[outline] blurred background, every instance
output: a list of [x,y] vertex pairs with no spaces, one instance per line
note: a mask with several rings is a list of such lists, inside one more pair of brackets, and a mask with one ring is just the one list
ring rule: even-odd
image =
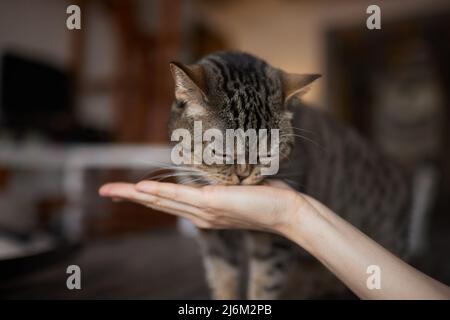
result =
[[[446,283],[450,284],[450,201],[450,148],[449,144],[450,94],[450,2],[434,0],[392,0],[386,1],[332,0],[77,0],[2,0],[0,8],[0,298],[134,298],[185,299],[208,298],[199,252],[189,228],[172,217],[131,204],[110,202],[97,197],[97,189],[103,182],[119,180],[137,182],[168,159],[168,136],[166,127],[173,90],[168,64],[171,59],[189,63],[216,50],[238,49],[260,56],[273,65],[290,72],[320,73],[324,75],[304,99],[313,107],[321,108],[353,126],[385,152],[405,165],[433,198],[431,214],[421,218],[421,226],[412,226],[419,240],[414,266]],[[82,269],[82,290],[67,290],[66,285],[66,267],[73,263]],[[375,3],[381,7],[381,30],[366,29],[367,7]],[[81,7],[81,30],[66,29],[67,7],[72,4]]]

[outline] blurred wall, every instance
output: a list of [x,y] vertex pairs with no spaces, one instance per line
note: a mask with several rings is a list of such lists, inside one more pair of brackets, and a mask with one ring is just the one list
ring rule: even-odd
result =
[[28,1],[20,0],[2,0],[0,4],[0,54],[9,49],[17,49],[33,55],[38,55],[60,66],[67,65],[69,57],[69,39],[67,36],[67,29],[61,26],[65,26],[66,16],[66,9],[69,1],[55,0]]
[[[85,62],[81,71],[82,79],[95,79],[112,77],[116,51],[115,40],[110,20],[98,1],[89,2],[89,10],[82,10],[81,18],[82,24],[82,31],[69,31],[66,27],[66,20],[68,16],[66,12],[67,7],[76,1],[62,0],[3,0],[0,4],[0,56],[6,51],[13,51],[65,69],[69,69],[74,58],[73,37],[77,32],[85,32],[85,40],[83,53]],[[84,124],[100,128],[109,128],[112,124],[111,102],[109,96],[102,94],[94,94],[90,92],[82,91],[79,97],[77,115]]]
[[[265,59],[270,63],[291,72],[325,72],[325,46],[323,35],[328,28],[349,25],[361,24],[361,28],[366,28],[366,8],[373,3],[381,7],[382,22],[397,17],[418,14],[424,14],[428,11],[437,11],[441,8],[450,6],[450,0],[391,0],[387,1],[365,0],[341,0],[291,1],[269,0],[258,1],[252,0],[241,0],[239,1],[201,1],[201,10],[204,17],[211,27],[217,28],[223,33],[231,47],[253,53]],[[322,106],[325,104],[325,81],[318,81],[304,99]]]

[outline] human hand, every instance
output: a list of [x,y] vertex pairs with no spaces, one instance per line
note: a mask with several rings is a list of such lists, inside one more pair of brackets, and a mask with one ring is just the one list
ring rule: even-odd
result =
[[200,228],[231,229],[249,229],[281,233],[292,221],[293,215],[298,212],[298,208],[306,203],[302,195],[296,192],[281,181],[270,181],[267,185],[253,186],[218,186],[214,185],[201,187],[197,187],[152,181],[143,181],[136,184],[124,183],[112,183],[102,186],[99,191],[101,196],[130,201],[161,211],[181,217],[187,218]]
[[[144,181],[137,184],[121,183],[105,184],[99,191],[102,196],[135,202],[155,209],[189,219],[200,228],[250,229],[278,233],[296,243],[314,256],[361,298],[371,299],[449,299],[450,295],[449,287],[423,274],[393,255],[315,199],[297,192],[280,182],[271,182],[267,185],[257,186],[208,186],[197,188],[189,186],[151,181]],[[367,287],[367,266],[373,264],[380,266],[384,272],[384,283],[390,284],[379,290],[372,290]]]

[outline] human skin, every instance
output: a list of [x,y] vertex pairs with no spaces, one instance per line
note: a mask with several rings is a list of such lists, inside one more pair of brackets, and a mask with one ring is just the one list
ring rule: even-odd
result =
[[[422,273],[395,256],[319,202],[309,196],[296,192],[280,181],[269,181],[266,185],[254,186],[212,186],[196,187],[152,181],[143,181],[136,184],[122,183],[112,183],[104,185],[99,191],[100,195],[118,200],[132,201],[154,209],[188,219],[200,228],[229,229],[249,229],[277,233],[293,241],[314,256],[342,281],[346,286],[362,299],[450,299],[450,288]],[[379,266],[381,279],[379,289],[369,289],[366,283],[369,276],[366,269],[373,265]]]

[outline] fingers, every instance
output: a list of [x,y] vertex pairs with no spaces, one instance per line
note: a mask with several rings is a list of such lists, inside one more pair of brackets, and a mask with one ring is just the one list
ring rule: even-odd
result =
[[152,181],[143,181],[136,184],[136,189],[141,192],[172,200],[207,210],[224,210],[232,212],[238,212],[256,208],[260,211],[268,208],[261,202],[261,193],[265,193],[272,196],[273,192],[266,190],[271,187],[263,186],[207,186],[199,188],[183,185]]
[[201,207],[205,206],[205,200],[204,195],[201,189],[189,186],[170,183],[164,183],[153,181],[143,181],[136,184],[136,190],[141,192],[150,194],[168,199],[175,200],[182,203],[194,206]]
[[194,223],[197,227],[201,228],[214,229],[233,228],[236,226],[225,223],[213,212],[206,212],[197,207],[169,199],[164,198],[136,190],[135,185],[126,183],[110,183],[100,188],[99,192],[101,196],[111,197],[114,200],[125,200],[134,202],[147,207],[181,217],[189,220]]
[[154,209],[176,215],[193,220],[194,223],[200,223],[201,218],[203,213],[199,208],[168,199],[163,198],[136,190],[135,185],[127,183],[112,183],[104,186],[99,190],[100,195],[110,197],[114,199],[118,198],[138,203]]
[[110,183],[105,185],[100,188],[99,193],[101,196],[105,196],[110,197],[114,199],[119,199],[117,198],[123,199],[141,201],[154,201],[154,196],[144,193],[137,192],[133,184],[127,183]]
[[279,187],[263,186],[207,186],[199,188],[183,185],[150,181],[142,181],[136,185],[125,183],[114,183],[103,186],[99,192],[103,196],[128,200],[165,212],[189,219],[198,226],[206,228],[243,227],[253,229],[275,225],[280,218],[280,212],[288,211],[290,201],[293,195],[287,190],[287,186],[282,183],[274,183]]
[[[151,208],[181,217],[186,218],[191,221],[197,226],[201,228],[214,228],[219,229],[240,227],[239,223],[231,224],[228,221],[226,213],[214,210],[203,209],[195,206],[198,202],[205,203],[204,196],[204,192],[194,188],[174,184],[146,181],[139,183],[139,188],[135,185],[126,183],[113,183],[103,186],[99,191],[100,195],[118,199],[128,200]],[[175,198],[174,201],[168,197]],[[186,203],[179,201],[183,199]],[[192,198],[188,197],[192,194]]]
[[201,188],[197,188],[189,186],[170,183],[166,183],[153,181],[143,181],[136,184],[136,189],[142,192],[169,199],[189,205],[207,209],[222,209],[228,207],[236,202],[236,191],[242,191],[245,186],[240,186],[240,189],[236,189],[232,186],[225,187],[223,186],[206,186]]

